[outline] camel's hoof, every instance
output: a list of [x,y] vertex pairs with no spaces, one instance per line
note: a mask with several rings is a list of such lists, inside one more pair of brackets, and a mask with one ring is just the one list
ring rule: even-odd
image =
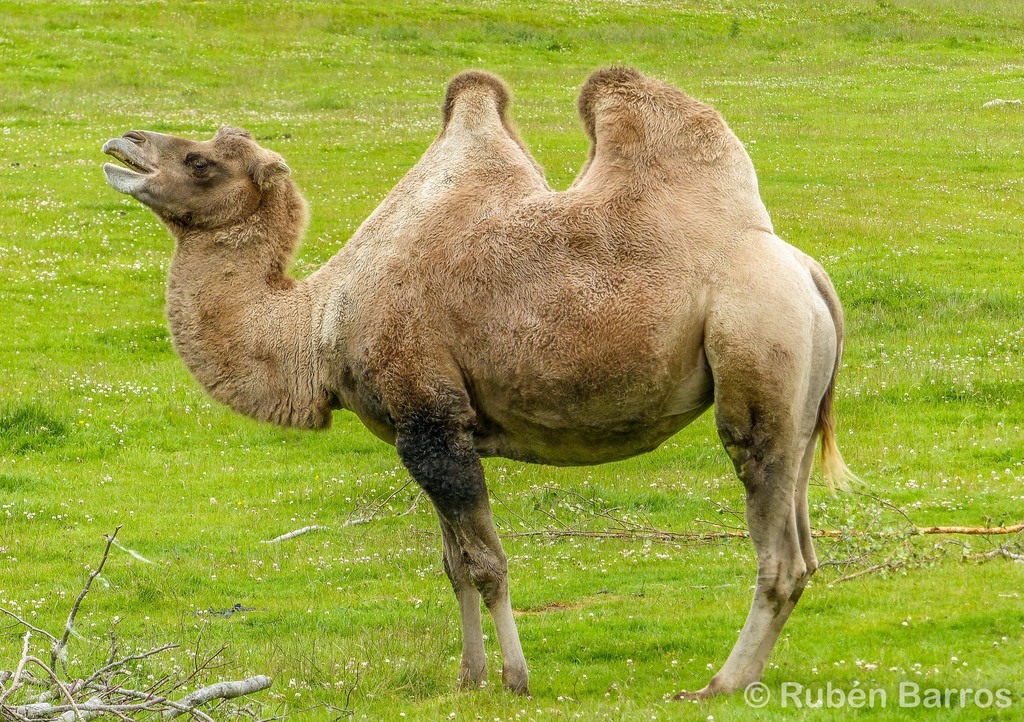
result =
[[487,679],[487,674],[486,665],[476,669],[460,668],[457,685],[457,688],[461,691],[478,689],[486,685]]
[[733,681],[723,681],[723,677],[716,674],[704,688],[696,691],[682,691],[673,696],[673,700],[679,700],[702,701],[715,696],[732,694],[741,691],[750,692],[751,688],[755,688],[752,694],[758,694],[761,689],[766,689],[762,683],[757,679],[747,684],[738,684]]
[[678,701],[702,701],[716,694],[717,693],[710,689],[710,684],[700,690],[694,691],[681,691],[674,695],[672,699]]
[[679,700],[702,701],[711,697],[736,691],[728,684],[723,682],[720,676],[716,674],[703,689],[695,691],[682,691],[676,694],[672,699]]
[[526,669],[515,669],[505,668],[503,671],[503,686],[510,691],[518,695],[526,697],[530,696],[528,685],[528,673]]

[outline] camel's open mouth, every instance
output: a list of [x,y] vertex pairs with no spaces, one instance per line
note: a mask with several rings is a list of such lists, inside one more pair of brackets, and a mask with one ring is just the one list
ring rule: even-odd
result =
[[129,156],[120,149],[116,147],[110,147],[108,143],[108,146],[104,148],[104,152],[122,163],[127,169],[138,173],[147,174],[153,172],[153,169],[149,168],[139,161]]
[[152,175],[156,173],[156,169],[149,166],[138,157],[138,145],[134,140],[127,137],[122,137],[105,142],[101,151],[119,161],[122,165],[107,162],[103,167],[108,183],[117,190],[130,195],[146,202],[143,197]]

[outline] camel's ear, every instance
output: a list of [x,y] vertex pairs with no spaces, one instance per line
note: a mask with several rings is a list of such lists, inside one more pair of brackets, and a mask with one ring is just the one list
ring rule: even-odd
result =
[[250,167],[249,172],[255,184],[261,191],[265,190],[282,177],[290,174],[290,169],[279,154],[269,151],[264,151],[254,161]]

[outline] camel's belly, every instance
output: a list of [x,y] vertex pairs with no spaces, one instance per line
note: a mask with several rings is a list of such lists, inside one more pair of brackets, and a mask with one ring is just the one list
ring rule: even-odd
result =
[[474,439],[477,450],[482,456],[495,456],[531,462],[558,465],[591,465],[624,459],[651,451],[702,414],[713,402],[713,386],[710,375],[696,368],[693,373],[667,389],[632,403],[623,398],[578,399],[566,400],[561,406],[553,396],[551,404],[535,405],[528,410],[524,407],[478,408],[478,424]]
[[526,462],[565,466],[590,465],[611,462],[650,452],[699,415],[699,412],[691,418],[675,418],[656,425],[647,425],[642,429],[613,430],[584,428],[573,430],[553,430],[540,427],[525,431],[521,429],[516,432],[480,433],[475,436],[476,449],[481,456],[507,458]]

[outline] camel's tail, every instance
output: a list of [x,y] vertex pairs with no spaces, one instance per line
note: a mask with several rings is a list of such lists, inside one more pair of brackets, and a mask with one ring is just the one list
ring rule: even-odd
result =
[[851,471],[844,461],[837,444],[833,411],[833,399],[835,383],[843,350],[844,328],[843,312],[837,295],[826,273],[817,263],[812,268],[812,276],[818,290],[829,309],[835,327],[837,342],[835,363],[830,381],[819,407],[816,431],[821,437],[821,468],[828,487],[833,491],[837,488],[849,490],[849,482],[860,482],[859,478]]
[[832,404],[835,376],[834,374],[820,405],[816,430],[820,434],[821,442],[821,466],[824,477],[830,490],[834,491],[837,487],[842,490],[849,491],[849,482],[860,482],[859,478],[849,469],[842,457],[836,439]]

